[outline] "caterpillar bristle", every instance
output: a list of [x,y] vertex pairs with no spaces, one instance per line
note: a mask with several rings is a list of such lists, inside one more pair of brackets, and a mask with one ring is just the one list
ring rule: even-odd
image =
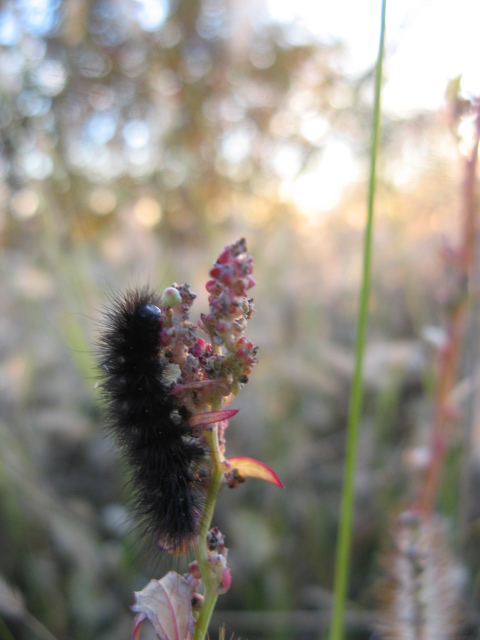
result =
[[113,296],[104,314],[103,328],[99,341],[99,363],[101,371],[101,388],[106,401],[107,423],[125,460],[130,467],[134,509],[139,520],[139,527],[152,534],[160,547],[177,555],[183,555],[197,535],[206,484],[209,475],[208,458],[195,430],[188,423],[189,413],[171,393],[171,386],[168,382],[168,365],[162,357],[161,339],[162,317],[159,298],[155,292],[146,287],[141,289],[132,289],[120,296]]

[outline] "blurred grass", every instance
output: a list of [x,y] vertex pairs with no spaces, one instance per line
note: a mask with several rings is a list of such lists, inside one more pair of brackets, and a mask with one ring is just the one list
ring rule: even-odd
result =
[[[110,444],[104,440],[94,384],[94,318],[104,299],[95,281],[78,314],[72,313],[74,285],[65,280],[72,269],[59,262],[44,272],[50,277],[64,279],[62,286],[55,286],[45,298],[30,300],[27,292],[3,278],[2,293],[12,331],[2,332],[3,382],[2,418],[7,437],[2,437],[2,485],[1,514],[2,574],[24,594],[28,609],[59,637],[104,638],[129,634],[131,594],[150,574],[150,567],[131,551],[119,519],[124,501],[124,481]],[[343,461],[344,429],[349,382],[353,366],[352,344],[353,306],[347,305],[347,293],[329,290],[329,282],[312,282],[311,239],[294,238],[288,262],[277,248],[288,231],[279,227],[272,233],[246,229],[257,263],[258,290],[254,290],[257,310],[250,337],[260,346],[260,362],[248,386],[234,402],[241,411],[229,428],[228,452],[261,458],[276,469],[286,487],[283,493],[251,483],[221,497],[215,521],[227,535],[234,582],[231,591],[218,602],[221,609],[236,610],[237,633],[243,635],[241,610],[318,611],[329,612],[332,603],[314,595],[319,588],[331,590],[337,510]],[[415,335],[385,315],[381,304],[373,313],[371,334],[383,337],[366,355],[366,414],[360,444],[357,526],[352,559],[352,595],[363,601],[374,572],[378,544],[386,523],[386,512],[395,512],[408,494],[401,451],[422,441],[423,425],[430,401],[423,380],[430,367],[429,353]],[[455,495],[458,488],[458,459],[451,459],[441,509],[453,518],[456,513]],[[198,281],[219,249],[207,246],[190,258],[186,280]],[[262,637],[317,637],[314,627],[295,629],[287,625]],[[414,281],[423,317],[425,292],[436,283],[421,276]],[[315,250],[317,272],[335,274],[336,262],[322,264],[325,256]],[[111,288],[121,287],[130,278],[114,265],[111,274]],[[323,229],[323,242],[333,241],[342,228]],[[397,290],[398,274],[391,285],[382,283],[386,299]],[[409,317],[413,309],[397,299],[399,312]],[[13,621],[17,637],[29,637],[29,631]],[[402,269],[402,246],[397,245],[398,256],[388,256]],[[88,281],[95,268],[95,257],[82,275]],[[59,526],[58,512],[75,526]],[[16,266],[3,262],[14,276]],[[357,233],[349,245],[356,246]],[[249,626],[248,637],[256,637]]]

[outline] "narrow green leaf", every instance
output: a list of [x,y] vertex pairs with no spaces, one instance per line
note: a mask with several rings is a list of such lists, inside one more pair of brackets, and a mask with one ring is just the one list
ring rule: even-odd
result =
[[380,126],[382,70],[384,45],[386,0],[382,0],[380,39],[376,68],[374,105],[372,127],[372,139],[367,207],[367,219],[364,240],[363,267],[359,311],[358,309],[355,357],[355,365],[350,398],[347,432],[347,445],[339,530],[336,553],[334,604],[333,616],[330,631],[330,640],[342,640],[344,633],[344,611],[347,592],[350,563],[353,515],[354,511],[354,485],[357,455],[358,428],[362,409],[363,385],[362,375],[363,363],[363,356],[366,334],[370,285],[372,232],[373,228],[373,214],[376,178],[376,166]]

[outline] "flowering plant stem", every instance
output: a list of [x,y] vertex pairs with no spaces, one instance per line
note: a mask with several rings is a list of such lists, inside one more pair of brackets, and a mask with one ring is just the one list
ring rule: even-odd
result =
[[195,549],[196,557],[205,587],[204,600],[201,611],[195,627],[194,640],[203,640],[207,633],[209,624],[218,596],[208,562],[207,537],[210,527],[216,501],[224,472],[223,457],[219,447],[217,425],[204,435],[209,449],[209,453],[212,464],[212,473],[206,497],[200,529],[199,541]]
[[367,219],[365,231],[360,305],[358,310],[354,376],[351,389],[347,430],[347,445],[339,531],[336,553],[334,604],[333,618],[330,630],[330,640],[342,640],[344,629],[344,614],[351,550],[352,525],[354,506],[354,484],[357,454],[358,427],[361,411],[363,391],[362,371],[363,367],[363,356],[367,324],[371,265],[371,253],[373,222],[373,212],[376,178],[376,165],[380,125],[381,101],[381,88],[384,44],[386,0],[382,0],[380,39],[376,68],[374,106],[372,128],[372,142],[370,160],[370,170],[367,207]]
[[[168,409],[165,419],[170,427],[169,438],[176,432],[175,416],[183,420],[177,440],[172,440],[176,448],[166,473],[156,473],[153,497],[157,497],[156,486],[162,484],[161,499],[172,494],[172,500],[162,505],[161,526],[171,510],[180,507],[176,520],[170,522],[159,541],[165,550],[180,556],[193,547],[197,559],[190,563],[188,573],[182,576],[171,570],[160,580],[151,580],[145,588],[134,594],[134,640],[138,640],[143,622],[148,619],[160,639],[176,637],[180,640],[204,640],[218,595],[229,590],[232,580],[227,561],[228,550],[224,543],[225,537],[211,522],[218,494],[223,483],[234,489],[248,477],[255,477],[283,487],[276,473],[262,462],[247,457],[225,458],[225,432],[229,420],[238,410],[225,408],[247,381],[253,367],[257,362],[257,347],[243,335],[254,310],[253,299],[246,293],[256,284],[253,276],[253,257],[247,253],[246,240],[242,238],[224,249],[209,272],[210,279],[206,283],[210,312],[201,315],[198,324],[190,323],[190,309],[196,297],[188,285],[173,284],[164,290],[159,300],[145,289],[134,293],[134,311],[121,300],[120,313],[112,317],[120,323],[120,353],[127,348],[132,326],[135,331],[145,326],[144,318],[149,318],[154,340],[145,353],[145,364],[151,368],[152,353],[157,353],[181,371],[176,384],[161,386],[161,410]],[[139,393],[138,376],[135,372],[130,390],[144,417],[144,395]],[[112,356],[115,366],[119,361],[117,344],[107,335],[108,357]],[[182,468],[174,459],[180,450],[190,456]],[[151,388],[156,389],[157,373],[164,374],[163,362],[160,372],[153,368]],[[197,328],[210,338],[211,344],[197,334]],[[177,498],[174,494],[178,487],[184,491]],[[197,592],[203,582],[204,595]],[[150,454],[145,462],[157,459]],[[155,423],[150,431],[160,431]],[[138,362],[134,359],[133,364],[136,372]],[[168,479],[174,473],[173,483]]]
[[465,160],[462,199],[463,226],[461,243],[454,264],[456,271],[456,289],[452,292],[457,299],[448,300],[447,311],[448,315],[447,338],[440,352],[434,410],[431,426],[430,461],[426,471],[425,482],[418,506],[419,511],[428,519],[433,513],[440,484],[443,465],[449,438],[449,432],[451,401],[450,397],[456,380],[458,365],[465,329],[469,300],[469,281],[475,265],[475,243],[478,205],[476,195],[476,175],[480,142],[480,104],[478,99],[473,102],[474,126],[474,140],[469,154]]

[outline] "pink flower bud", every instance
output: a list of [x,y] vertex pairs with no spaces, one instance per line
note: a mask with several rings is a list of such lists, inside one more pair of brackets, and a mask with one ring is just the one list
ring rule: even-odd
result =
[[245,296],[246,286],[245,278],[238,278],[240,279],[236,280],[232,287],[232,288],[237,296]]
[[214,313],[219,311],[221,306],[219,301],[218,300],[218,299],[210,297],[209,300],[209,302],[212,312],[215,312]]
[[225,267],[222,271],[219,278],[222,283],[226,286],[230,286],[232,284],[234,276],[233,270],[231,268]]
[[194,560],[196,561],[191,562],[189,566],[189,573],[193,575],[193,577],[199,580],[202,578],[200,570],[198,563],[198,561]]
[[253,361],[252,355],[251,355],[250,351],[244,348],[243,348],[236,350],[236,356],[240,362],[250,365]]
[[232,324],[229,322],[225,320],[220,320],[215,326],[215,330],[219,332],[220,333],[224,333],[230,331],[232,328]]
[[232,255],[230,247],[226,247],[222,253],[219,257],[217,261],[217,263],[222,264],[226,264],[230,263],[232,259]]
[[206,342],[203,338],[198,338],[196,344],[190,349],[190,353],[197,358],[201,357],[204,353],[206,348]]
[[220,275],[222,272],[222,268],[220,265],[216,264],[210,271],[209,274],[212,278],[217,279],[218,279]]
[[246,339],[243,335],[236,342],[236,348],[239,349],[243,349],[252,350],[253,348],[253,344],[250,340]]
[[201,320],[205,327],[208,327],[214,324],[214,319],[212,314],[203,314],[202,312],[201,316]]
[[171,338],[169,328],[165,327],[161,330],[160,335],[160,341],[162,346],[164,347],[168,346],[171,342]]
[[222,574],[222,580],[223,588],[222,592],[224,593],[228,591],[231,585],[232,579],[229,568],[228,566],[223,569]]

